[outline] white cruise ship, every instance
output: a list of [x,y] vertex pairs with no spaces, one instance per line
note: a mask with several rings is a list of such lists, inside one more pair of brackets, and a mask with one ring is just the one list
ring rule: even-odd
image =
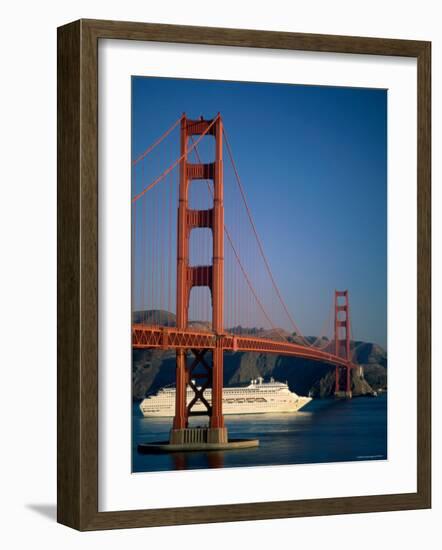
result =
[[[295,412],[311,401],[311,397],[300,396],[289,390],[287,383],[276,382],[272,377],[269,382],[264,382],[263,378],[251,379],[250,385],[238,387],[228,387],[223,389],[223,414],[285,413]],[[140,409],[145,417],[173,417],[175,412],[175,387],[166,387],[159,390],[156,394],[148,396],[141,402]],[[191,410],[195,411],[206,411],[204,404],[198,401]],[[211,388],[204,390],[204,398],[211,404]],[[187,404],[194,396],[194,392],[189,386],[187,392]]]

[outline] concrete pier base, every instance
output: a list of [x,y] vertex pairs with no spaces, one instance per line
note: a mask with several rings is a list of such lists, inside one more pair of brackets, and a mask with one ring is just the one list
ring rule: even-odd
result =
[[207,433],[207,443],[212,444],[224,444],[228,442],[228,435],[227,428],[223,427],[225,428],[208,428]]
[[352,397],[352,391],[339,391],[334,393],[335,398],[346,399],[351,399]]
[[186,444],[206,443],[215,444],[224,444],[228,442],[228,433],[227,428],[194,427],[196,428],[172,429],[170,431],[169,443],[181,445]]
[[193,443],[173,444],[166,441],[162,442],[144,443],[138,445],[138,452],[145,454],[161,454],[177,452],[217,451],[221,451],[246,449],[259,447],[259,439],[237,439],[222,443]]
[[196,428],[175,429],[171,429],[170,434],[169,441],[138,444],[138,451],[142,453],[160,453],[192,451],[231,450],[259,447],[259,439],[241,439],[229,440],[227,428],[194,427]]

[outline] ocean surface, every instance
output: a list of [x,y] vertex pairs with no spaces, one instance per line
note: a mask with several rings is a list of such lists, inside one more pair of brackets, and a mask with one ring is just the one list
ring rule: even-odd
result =
[[[191,469],[218,468],[334,462],[387,459],[387,394],[383,393],[376,397],[360,397],[349,400],[323,399],[315,399],[297,413],[244,415],[226,415],[225,420],[231,438],[258,438],[261,444],[258,448],[222,451],[176,453],[152,455],[139,453],[136,446],[140,443],[168,440],[172,418],[143,418],[138,402],[133,404],[133,435],[132,442],[133,472],[146,472]],[[190,425],[199,425],[203,423],[201,418],[196,417]]]

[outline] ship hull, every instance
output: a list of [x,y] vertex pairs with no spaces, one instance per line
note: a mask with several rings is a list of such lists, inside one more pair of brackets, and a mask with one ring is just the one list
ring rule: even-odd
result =
[[[225,388],[223,392],[223,415],[270,414],[293,413],[298,411],[311,401],[310,397],[299,396],[289,390],[286,384],[278,383],[270,384],[256,384],[243,388]],[[140,409],[144,417],[173,417],[175,413],[175,390],[171,389],[166,390],[162,389],[155,395],[145,398],[140,404]],[[203,403],[197,401],[191,409],[196,412],[205,412],[206,408]],[[187,392],[187,404],[195,396],[191,390]],[[204,394],[205,399],[211,404],[210,388]]]
[[[309,402],[311,401],[311,398],[305,397],[298,403],[291,406],[279,407],[270,410],[263,408],[253,407],[240,409],[236,407],[223,406],[223,415],[236,415],[259,414],[281,414],[297,412]],[[141,413],[142,412],[144,417],[173,417],[175,413],[174,407],[172,407],[167,410],[155,410],[143,409],[140,404]],[[202,412],[206,409],[201,406],[196,406],[191,410],[198,412]]]

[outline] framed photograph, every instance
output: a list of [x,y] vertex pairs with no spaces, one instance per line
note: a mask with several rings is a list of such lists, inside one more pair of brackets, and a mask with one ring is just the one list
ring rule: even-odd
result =
[[80,20],[58,28],[58,522],[80,530],[91,530],[427,508],[431,507],[430,237],[431,81],[431,46],[430,42],[89,20]]

